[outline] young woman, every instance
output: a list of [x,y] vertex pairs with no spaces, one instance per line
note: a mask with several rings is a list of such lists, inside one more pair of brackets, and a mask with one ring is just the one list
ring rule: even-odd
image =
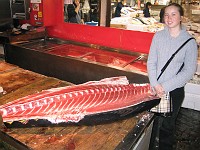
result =
[[68,22],[72,23],[76,23],[81,24],[83,23],[83,20],[81,19],[80,4],[80,0],[73,0],[73,4],[69,4],[67,7],[68,21]]
[[124,8],[124,0],[121,0],[121,2],[118,2],[115,10],[115,17],[120,17],[121,15],[121,10],[123,6]]
[[147,2],[145,6],[145,9],[143,11],[144,17],[150,17],[150,9],[152,5],[150,2]]
[[[157,32],[154,36],[151,45],[147,63],[148,72],[150,83],[155,94],[161,97],[164,93],[169,92],[172,100],[173,111],[171,117],[165,117],[157,116],[154,121],[152,132],[151,140],[149,149],[151,150],[155,149],[164,150],[172,150],[176,140],[174,136],[175,132],[175,122],[180,108],[184,98],[184,87],[187,82],[191,79],[196,70],[198,49],[197,48],[197,42],[193,39],[191,40],[178,52],[162,75],[159,80],[157,80],[162,68],[171,56],[184,42],[188,40],[191,36],[181,24],[182,18],[184,13],[182,8],[179,4],[173,3],[165,7],[164,14],[164,20],[165,26],[164,30]],[[183,63],[185,63],[183,67],[180,72],[180,69]]]

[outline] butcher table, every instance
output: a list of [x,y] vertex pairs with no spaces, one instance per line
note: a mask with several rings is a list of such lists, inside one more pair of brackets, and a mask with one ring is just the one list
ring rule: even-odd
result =
[[[134,116],[124,119],[118,121],[101,124],[91,125],[80,125],[76,124],[63,126],[33,127],[8,127],[2,126],[0,132],[0,149],[12,150],[16,149],[23,150],[29,149],[38,150],[105,150],[122,149],[126,150],[131,149],[140,149],[142,139],[144,139],[142,146],[147,145],[148,147],[149,138],[145,138],[148,129],[152,123],[153,117],[151,113],[145,111]],[[55,78],[49,77],[23,69],[17,66],[13,65],[7,63],[2,60],[0,63],[0,86],[2,86],[4,91],[0,96],[0,105],[7,103],[14,100],[46,89],[65,86],[73,85],[72,83],[64,81],[59,80]]]

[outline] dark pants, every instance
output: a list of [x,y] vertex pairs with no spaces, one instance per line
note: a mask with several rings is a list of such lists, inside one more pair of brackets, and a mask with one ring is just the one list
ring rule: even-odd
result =
[[175,132],[175,124],[178,113],[184,98],[184,87],[180,88],[178,88],[171,92],[170,93],[171,98],[172,96],[172,101],[173,111],[171,116],[170,117],[156,116],[154,120],[151,137],[149,148],[149,150],[173,150],[173,145],[176,145]]

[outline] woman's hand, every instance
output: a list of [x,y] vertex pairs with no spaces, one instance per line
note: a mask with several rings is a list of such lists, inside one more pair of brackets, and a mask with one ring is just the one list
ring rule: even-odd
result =
[[77,14],[80,9],[80,4],[79,0],[75,0],[76,7],[75,10]]
[[84,24],[84,20],[82,18],[81,20],[81,24]]
[[165,93],[164,89],[161,84],[159,84],[155,86],[154,89],[157,96],[161,98]]
[[76,6],[80,9],[80,4],[79,0],[76,0],[75,2]]

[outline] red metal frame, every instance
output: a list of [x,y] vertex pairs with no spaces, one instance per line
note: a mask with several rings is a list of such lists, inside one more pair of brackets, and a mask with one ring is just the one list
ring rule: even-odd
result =
[[44,24],[47,28],[48,34],[49,36],[63,39],[67,40],[71,40],[75,41],[82,42],[104,46],[125,50],[144,53],[148,53],[149,51],[150,46],[154,33],[143,32],[118,29],[105,27],[98,27],[85,25],[73,24],[68,23],[64,22],[64,0],[47,0],[43,1],[43,11],[44,19],[43,17]]

